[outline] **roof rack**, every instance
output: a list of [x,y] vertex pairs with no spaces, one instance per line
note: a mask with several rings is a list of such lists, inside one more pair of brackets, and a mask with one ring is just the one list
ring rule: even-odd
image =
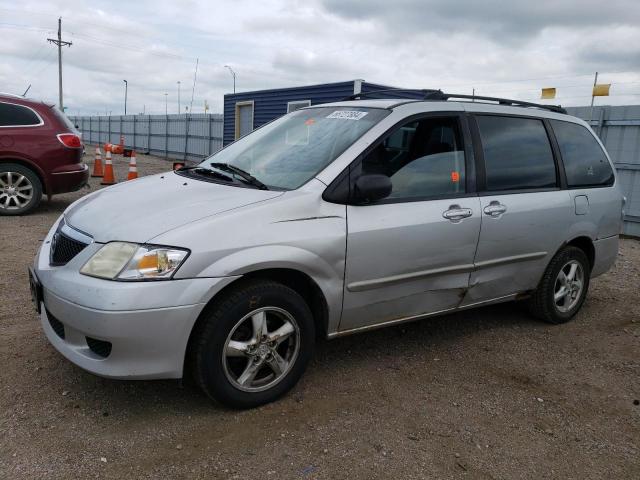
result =
[[355,94],[348,97],[344,100],[354,100],[364,98],[374,94],[397,92],[409,92],[423,95],[421,100],[444,101],[452,99],[462,99],[475,101],[477,100],[485,102],[496,102],[500,105],[527,107],[538,108],[547,110],[558,113],[566,114],[567,112],[561,105],[549,105],[504,98],[472,95],[443,93],[441,90],[429,89],[386,89],[382,90],[377,90],[364,93]]

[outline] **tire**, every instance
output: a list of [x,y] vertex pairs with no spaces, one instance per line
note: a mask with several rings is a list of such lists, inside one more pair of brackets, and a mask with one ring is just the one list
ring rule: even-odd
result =
[[38,176],[30,169],[18,164],[8,163],[0,164],[0,215],[8,216],[23,215],[29,213],[39,205],[42,197],[42,184]]
[[[590,264],[584,251],[576,247],[568,246],[559,251],[551,260],[537,288],[529,300],[529,310],[533,316],[548,323],[557,324],[565,323],[572,319],[583,305],[588,291],[590,276]],[[574,264],[576,268],[573,280],[567,283]],[[562,284],[561,271],[564,272],[566,283]],[[581,282],[576,281],[581,272]],[[575,290],[580,282],[579,293]],[[560,296],[564,292],[568,293],[564,296]]]
[[312,313],[304,300],[297,292],[282,284],[267,280],[254,280],[242,284],[226,294],[205,311],[194,332],[190,348],[191,366],[196,383],[210,397],[229,407],[242,409],[255,407],[275,400],[290,390],[298,382],[312,356],[315,342],[315,328]]

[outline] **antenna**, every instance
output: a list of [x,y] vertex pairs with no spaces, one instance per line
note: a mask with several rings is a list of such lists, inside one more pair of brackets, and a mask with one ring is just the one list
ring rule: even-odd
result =
[[196,65],[194,74],[194,78],[192,90],[192,94],[190,106],[189,110],[192,112],[193,110],[193,105],[195,88],[197,79],[197,75],[199,59],[197,57],[196,61]]

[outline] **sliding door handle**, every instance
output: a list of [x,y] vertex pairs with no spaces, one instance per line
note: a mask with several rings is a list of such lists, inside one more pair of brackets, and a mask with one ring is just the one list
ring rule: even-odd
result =
[[497,201],[493,201],[483,209],[484,214],[494,217],[497,217],[503,214],[507,211],[507,207],[503,204],[502,204]]

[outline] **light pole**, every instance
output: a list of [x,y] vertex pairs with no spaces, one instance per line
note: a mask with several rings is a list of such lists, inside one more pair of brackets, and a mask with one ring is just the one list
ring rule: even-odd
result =
[[168,113],[168,97],[168,93],[164,93],[165,99],[165,115],[169,114]]
[[124,113],[126,116],[127,112],[127,100],[128,88],[128,84],[127,80],[123,80],[123,81],[125,85],[125,92],[124,109]]
[[180,97],[180,90],[181,82],[179,81],[177,82],[178,88],[178,113],[179,115],[181,110]]
[[236,91],[236,74],[232,68],[228,65],[224,65],[224,67],[228,69],[230,72],[233,78],[233,92],[235,95]]

